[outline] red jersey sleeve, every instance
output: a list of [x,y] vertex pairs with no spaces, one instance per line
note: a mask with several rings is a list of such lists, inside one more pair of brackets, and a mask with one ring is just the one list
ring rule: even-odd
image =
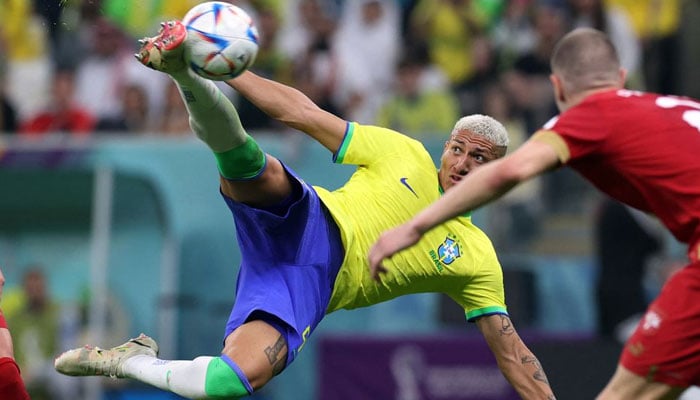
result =
[[[578,106],[566,111],[559,116],[552,119],[542,129],[552,131],[562,138],[568,147],[569,158],[575,159],[599,152],[606,138],[610,133],[610,129],[609,125],[603,122],[604,118],[603,112],[598,104],[594,102],[584,102]],[[569,160],[562,160],[563,163]]]

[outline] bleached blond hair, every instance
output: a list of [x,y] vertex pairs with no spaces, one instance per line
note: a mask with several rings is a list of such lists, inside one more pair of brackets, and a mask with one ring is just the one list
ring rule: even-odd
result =
[[484,137],[497,146],[507,147],[509,143],[509,138],[506,128],[498,121],[490,116],[479,114],[473,114],[461,118],[457,121],[451,133],[453,135],[458,132],[463,131],[468,131],[474,134]]

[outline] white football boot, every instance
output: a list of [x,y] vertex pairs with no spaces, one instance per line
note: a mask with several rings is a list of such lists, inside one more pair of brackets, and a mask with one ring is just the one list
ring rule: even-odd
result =
[[102,349],[98,347],[86,346],[80,348],[69,350],[65,352],[55,359],[55,369],[62,374],[72,376],[107,376],[117,378],[125,378],[124,374],[122,370],[122,366],[125,360],[137,355],[147,355],[156,357],[158,352],[158,346],[154,339],[142,333],[141,335],[136,338],[131,339],[122,345],[114,347],[110,349]]

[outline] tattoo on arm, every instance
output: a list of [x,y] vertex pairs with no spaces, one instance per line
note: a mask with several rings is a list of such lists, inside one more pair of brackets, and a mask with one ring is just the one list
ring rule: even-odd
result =
[[536,370],[533,375],[533,379],[540,381],[549,385],[548,380],[540,363],[534,355],[526,355],[521,358],[521,362],[523,365],[528,364],[533,364]]
[[515,331],[512,325],[512,323],[508,316],[504,315],[500,315],[501,321],[501,326],[499,330],[499,334],[502,336],[509,336],[515,333]]
[[273,375],[276,375],[280,373],[284,367],[286,363],[286,355],[282,352],[286,347],[286,342],[282,335],[280,335],[276,342],[271,346],[266,347],[264,351],[270,364],[273,368]]

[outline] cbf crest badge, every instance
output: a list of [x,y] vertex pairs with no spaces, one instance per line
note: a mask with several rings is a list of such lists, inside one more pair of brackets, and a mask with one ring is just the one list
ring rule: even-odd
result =
[[457,258],[461,257],[461,248],[457,240],[456,236],[452,234],[448,234],[443,243],[438,246],[437,250],[430,250],[429,254],[437,270],[441,273],[444,265],[449,265],[454,262]]

